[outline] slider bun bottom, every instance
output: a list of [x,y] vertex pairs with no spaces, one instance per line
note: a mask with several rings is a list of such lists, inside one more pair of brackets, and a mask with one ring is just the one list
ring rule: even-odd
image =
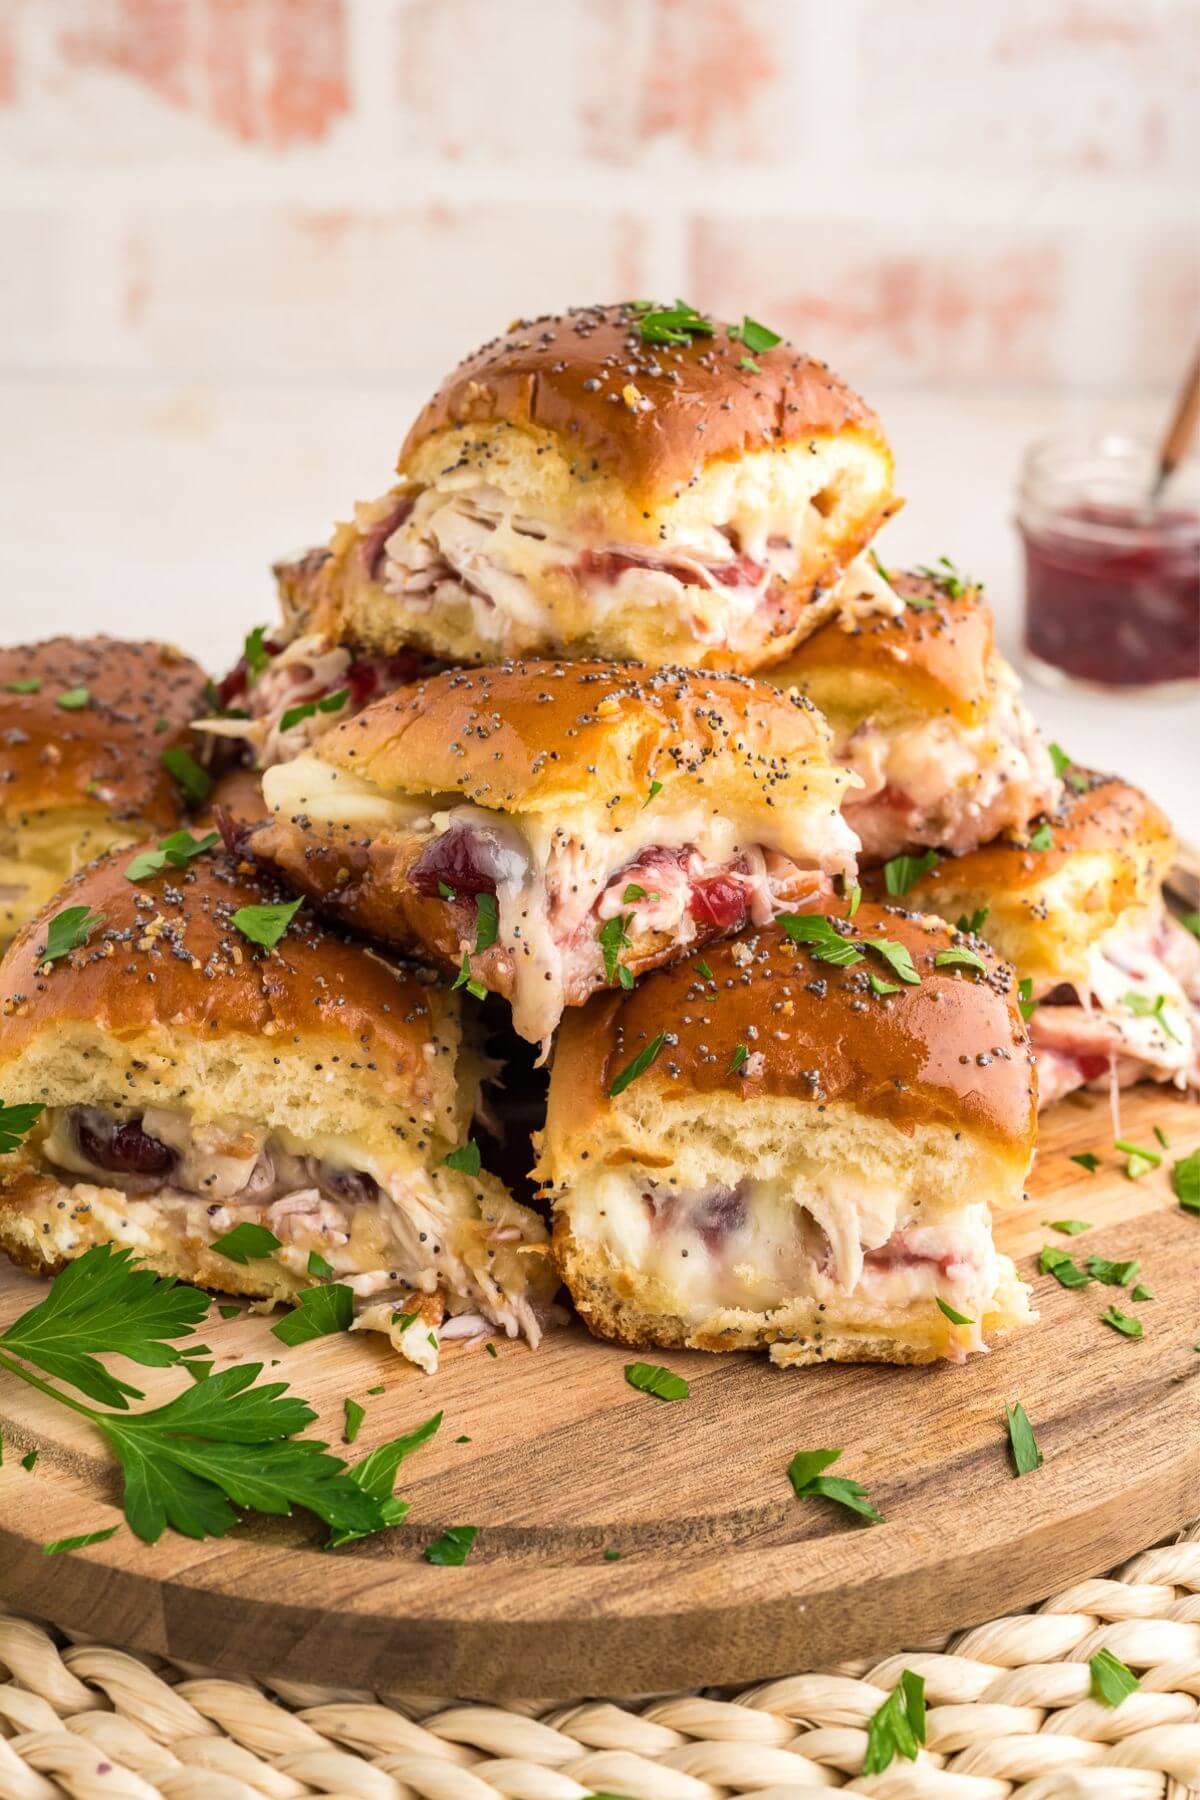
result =
[[[559,1272],[592,1335],[635,1348],[688,1348],[710,1351],[767,1350],[776,1366],[797,1367],[833,1362],[925,1364],[953,1355],[954,1328],[931,1300],[904,1323],[838,1320],[830,1303],[821,1311],[815,1299],[798,1299],[767,1312],[719,1309],[697,1330],[681,1317],[658,1309],[649,1284],[635,1271],[615,1267],[604,1254],[576,1236],[567,1217],[560,1215],[555,1222],[553,1244]],[[1033,1321],[1026,1285],[1021,1282],[1009,1257],[999,1257],[1000,1282],[980,1323],[987,1342]]]
[[0,821],[0,950],[43,909],[73,873],[108,850],[128,847],[153,834],[154,829],[139,818],[114,819],[102,808],[79,807],[27,812]]

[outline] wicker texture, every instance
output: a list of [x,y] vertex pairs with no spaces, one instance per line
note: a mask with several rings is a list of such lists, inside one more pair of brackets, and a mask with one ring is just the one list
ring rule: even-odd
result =
[[[1200,1800],[1200,1523],[1172,1544],[1145,1551],[1111,1577],[1083,1581],[1031,1612],[998,1619],[933,1646],[863,1664],[776,1680],[741,1692],[686,1693],[640,1702],[589,1701],[552,1707],[532,1702],[501,1707],[402,1695],[386,1696],[226,1676],[80,1641],[68,1643],[48,1625],[0,1614],[0,1800],[50,1800],[63,1793],[85,1800],[280,1800],[316,1792],[376,1800],[580,1800],[598,1791],[639,1800],[721,1800],[725,1795],[801,1800],[835,1791],[902,1800]],[[928,1746],[916,1764],[898,1761],[880,1776],[861,1777],[867,1722],[907,1666],[925,1676],[928,1702]],[[1113,1710],[1089,1698],[1088,1657],[1107,1646],[1141,1677],[1141,1689]]]

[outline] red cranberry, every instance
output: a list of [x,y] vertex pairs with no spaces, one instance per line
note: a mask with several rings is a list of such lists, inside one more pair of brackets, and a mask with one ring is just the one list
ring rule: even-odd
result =
[[432,896],[439,893],[439,883],[451,888],[456,895],[495,894],[497,889],[497,872],[494,848],[482,834],[461,826],[450,829],[432,840],[410,868],[408,881],[421,893]]
[[738,928],[743,924],[747,915],[746,891],[742,884],[726,875],[718,875],[695,884],[689,903],[690,913],[699,925],[723,932]]
[[147,1176],[165,1174],[175,1165],[176,1152],[141,1130],[140,1121],[119,1121],[95,1109],[77,1111],[74,1121],[74,1133],[79,1151],[94,1166],[116,1173]]
[[412,512],[414,501],[412,497],[405,496],[363,536],[359,548],[359,553],[368,575],[374,580],[383,556],[386,541]]
[[421,669],[421,660],[417,655],[410,653],[387,657],[354,659],[345,671],[344,684],[350,691],[350,708],[356,713],[375,698],[415,679]]

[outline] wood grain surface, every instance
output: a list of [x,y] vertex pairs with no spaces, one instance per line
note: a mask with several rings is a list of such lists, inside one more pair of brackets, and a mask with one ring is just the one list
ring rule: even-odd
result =
[[[1122,1097],[1123,1135],[1155,1148],[1154,1125],[1170,1138],[1161,1168],[1135,1182],[1125,1177],[1105,1099],[1079,1097],[1050,1112],[1027,1204],[1000,1225],[1000,1239],[1035,1282],[1039,1326],[962,1368],[777,1370],[752,1357],[670,1353],[661,1359],[691,1380],[690,1400],[665,1405],[624,1382],[622,1350],[591,1341],[578,1326],[551,1335],[536,1354],[521,1345],[447,1352],[434,1379],[405,1368],[375,1340],[344,1337],[286,1350],[258,1317],[205,1325],[218,1364],[280,1356],[277,1371],[321,1410],[324,1435],[338,1443],[345,1394],[368,1408],[354,1457],[444,1408],[441,1433],[403,1467],[398,1491],[412,1502],[406,1524],[332,1555],[313,1520],[252,1520],[224,1540],[197,1544],[170,1533],[150,1548],[122,1529],[104,1545],[47,1560],[41,1544],[119,1521],[117,1476],[87,1424],[0,1373],[0,1600],[110,1641],[222,1668],[341,1685],[474,1697],[625,1694],[756,1678],[891,1649],[1028,1604],[1147,1545],[1200,1510],[1200,1219],[1181,1210],[1169,1189],[1170,1163],[1200,1144],[1200,1108],[1166,1091],[1143,1087]],[[864,1481],[887,1523],[862,1527],[832,1503],[794,1498],[785,1471],[797,1448],[843,1447],[838,1471]],[[1043,1242],[1114,1259],[1139,1258],[1154,1300],[1139,1304],[1108,1285],[1070,1291],[1034,1271]],[[1034,1423],[1045,1466],[1018,1481],[1007,1458],[1003,1403],[1020,1399]],[[463,1568],[429,1566],[421,1552],[448,1524],[481,1527],[471,1558]],[[39,1295],[38,1285],[6,1266],[0,1272],[0,1322],[7,1323]],[[1099,1321],[1110,1302],[1142,1319],[1145,1338],[1131,1342]],[[1043,1223],[1066,1216],[1094,1222],[1087,1236],[1061,1238]],[[179,1386],[178,1376],[145,1371],[147,1392],[160,1399]],[[1103,1158],[1095,1176],[1068,1160],[1086,1149]],[[34,1446],[40,1454],[31,1474],[19,1461]]]

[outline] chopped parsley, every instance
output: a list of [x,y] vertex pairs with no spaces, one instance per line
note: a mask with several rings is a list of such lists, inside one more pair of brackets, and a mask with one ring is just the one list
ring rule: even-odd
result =
[[727,327],[727,335],[735,341],[740,341],[752,356],[766,351],[778,345],[782,340],[781,336],[746,315],[740,325],[732,324]]
[[334,1280],[335,1272],[330,1263],[316,1250],[310,1250],[307,1260],[307,1273],[321,1280]]
[[950,948],[935,953],[935,966],[950,967],[958,966],[973,970],[986,976],[987,970],[984,960],[975,952],[966,948]]
[[[409,1503],[393,1496],[393,1487],[401,1463],[437,1433],[444,1415],[439,1411],[412,1431],[382,1445],[346,1470],[347,1477],[376,1505],[381,1516],[381,1526],[386,1527],[400,1523],[409,1512]],[[335,1530],[329,1541],[329,1548],[333,1549],[368,1534],[365,1530]]]
[[980,932],[990,913],[990,909],[986,904],[970,915],[960,915],[956,922],[956,929],[966,935],[974,935]]
[[884,1522],[881,1516],[867,1498],[867,1491],[858,1481],[849,1478],[828,1476],[823,1472],[843,1454],[839,1448],[796,1452],[788,1467],[788,1476],[798,1498],[825,1497],[874,1523]]
[[1087,1270],[1094,1279],[1104,1284],[1114,1286],[1127,1286],[1140,1269],[1140,1262],[1136,1259],[1123,1262],[1110,1261],[1097,1255],[1092,1255],[1087,1258]]
[[610,1097],[617,1097],[649,1068],[661,1051],[666,1037],[666,1033],[659,1033],[620,1071],[611,1084],[609,1091]]
[[340,710],[350,698],[350,689],[342,688],[318,700],[300,703],[286,710],[280,720],[279,730],[284,731],[292,729],[295,725],[319,713],[327,715]]
[[452,991],[464,987],[472,996],[481,1001],[486,998],[487,990],[485,984],[472,976],[469,952],[464,951],[461,967],[452,985]]
[[1077,793],[1082,793],[1088,785],[1086,776],[1074,771],[1074,759],[1055,742],[1050,742],[1048,749],[1056,776],[1064,781]]
[[1180,915],[1180,923],[1194,936],[1200,939],[1200,909]]
[[351,1445],[356,1439],[365,1417],[365,1409],[362,1404],[348,1396],[343,1399],[344,1417],[343,1442]]
[[270,663],[270,653],[265,649],[266,625],[260,625],[253,628],[245,637],[243,647],[243,656],[251,686]]
[[437,882],[437,892],[440,898],[453,902],[457,900],[457,893],[452,887],[439,878]]
[[268,949],[273,949],[283,937],[304,900],[300,898],[291,903],[258,904],[245,906],[233,913],[230,923],[248,940]]
[[669,346],[689,344],[694,336],[713,336],[714,324],[686,302],[678,300],[673,308],[648,308],[642,311],[637,321],[637,329],[643,342]]
[[1080,1153],[1071,1155],[1070,1160],[1083,1168],[1088,1172],[1094,1174],[1100,1166],[1100,1159],[1092,1153]]
[[931,581],[952,598],[960,598],[971,588],[981,586],[973,578],[962,573],[947,555],[940,555],[934,565],[918,565],[915,572]]
[[901,992],[901,984],[887,982],[872,972],[868,972],[868,980],[872,993],[877,997],[883,997]]
[[432,1564],[447,1566],[459,1566],[465,1563],[477,1537],[479,1528],[475,1526],[451,1526],[424,1550],[425,1559]]
[[937,1307],[950,1322],[956,1325],[968,1325],[975,1324],[974,1320],[958,1311],[940,1296],[936,1296]]
[[744,1044],[739,1043],[735,1047],[727,1073],[731,1075],[739,1073],[745,1065],[748,1059],[748,1051]]
[[480,892],[476,897],[476,931],[475,954],[481,953],[494,945],[498,936],[498,903],[495,895]]
[[1163,1149],[1170,1148],[1169,1140],[1165,1131],[1161,1126],[1155,1125],[1153,1129],[1156,1138]]
[[91,698],[88,688],[84,686],[80,686],[61,692],[56,698],[56,705],[65,710],[81,710],[89,705]]
[[1163,1010],[1167,1003],[1167,996],[1163,994],[1156,995],[1152,1001],[1148,996],[1130,990],[1122,998],[1122,1002],[1136,1017],[1147,1017],[1153,1019],[1168,1038],[1177,1043],[1184,1041],[1172,1027]]
[[211,776],[184,748],[176,746],[163,751],[160,761],[162,765],[174,779],[190,804],[197,805],[207,800],[214,786]]
[[185,868],[190,861],[212,849],[219,841],[219,833],[211,832],[195,839],[188,831],[178,831],[161,840],[157,849],[142,852],[130,861],[123,874],[130,882],[138,882],[160,873],[167,864],[177,868]]
[[272,1326],[272,1334],[280,1341],[292,1347],[332,1334],[349,1330],[353,1316],[353,1290],[345,1284],[327,1283],[303,1290],[293,1311]]
[[851,966],[864,960],[864,955],[854,942],[842,936],[830,919],[822,915],[785,913],[778,916],[777,922],[794,943],[803,944],[817,960],[840,966]]
[[862,887],[856,884],[850,888],[846,918],[853,919],[858,911],[862,897]]
[[710,966],[706,960],[702,959],[697,959],[693,965],[697,972],[706,980],[715,985],[716,979]]
[[1036,1442],[1032,1426],[1024,1409],[1020,1402],[1005,1405],[1005,1419],[1009,1437],[1010,1452],[1016,1476],[1020,1477],[1029,1474],[1042,1465],[1044,1458]]
[[86,1548],[108,1540],[120,1529],[119,1524],[110,1527],[72,1537],[52,1541],[42,1545],[42,1553],[49,1556]]
[[450,1152],[443,1160],[444,1165],[469,1177],[478,1177],[481,1170],[481,1153],[475,1140],[470,1139],[462,1146]]
[[1050,1228],[1069,1236],[1079,1235],[1094,1228],[1090,1222],[1072,1219],[1065,1219],[1056,1221],[1048,1221]]
[[883,870],[887,892],[894,897],[903,897],[938,864],[939,858],[937,851],[929,850],[919,856],[899,855],[886,862]]
[[890,584],[892,580],[891,572],[884,566],[876,551],[872,548],[868,553],[870,560],[881,579]]
[[1200,1215],[1200,1149],[1175,1162],[1171,1174],[1172,1187],[1182,1209]]
[[1153,1301],[1156,1297],[1152,1290],[1139,1282],[1132,1290],[1130,1297],[1131,1301],[1138,1303]]
[[649,786],[647,796],[643,804],[642,810],[644,810],[657,796],[662,790],[663,784],[660,780],[652,780]]
[[34,694],[40,692],[43,684],[41,678],[33,677],[28,679],[11,682],[6,684],[6,691],[19,695]]
[[66,909],[49,921],[45,946],[39,957],[40,963],[50,963],[60,959],[86,944],[91,934],[105,923],[105,915],[90,912],[87,906],[74,906]]
[[627,931],[632,914],[618,914],[604,923],[599,930],[598,937],[602,953],[606,979],[610,987],[617,978],[621,977],[621,986],[632,986],[632,975],[620,962],[621,951],[632,946]]
[[913,964],[910,953],[906,946],[894,941],[882,939],[865,940],[867,948],[875,951],[901,982],[911,985],[920,985],[920,978]]
[[498,1352],[495,1344],[489,1341],[484,1346],[486,1353],[494,1359],[498,1357]]
[[280,1240],[266,1227],[256,1223],[243,1222],[228,1232],[214,1239],[210,1247],[216,1253],[242,1266],[252,1259],[258,1260],[269,1256],[282,1246]]
[[1089,1285],[1093,1279],[1092,1275],[1079,1267],[1067,1252],[1056,1247],[1047,1245],[1041,1251],[1038,1265],[1040,1273],[1051,1274],[1064,1288],[1079,1288]]
[[237,1304],[230,1303],[218,1304],[218,1313],[223,1320],[228,1320],[236,1318],[240,1315],[241,1309]]
[[1047,851],[1053,847],[1053,835],[1049,823],[1044,821],[1028,839],[1028,848],[1040,852]]
[[1125,1140],[1114,1140],[1114,1147],[1128,1158],[1124,1171],[1128,1179],[1135,1180],[1161,1165],[1161,1155],[1157,1152],[1137,1146]]
[[1091,1677],[1090,1696],[1111,1708],[1116,1708],[1131,1694],[1139,1689],[1140,1683],[1129,1668],[1113,1652],[1103,1649],[1089,1658],[1089,1668]]
[[743,371],[761,374],[761,367],[751,356],[744,356],[739,359],[738,367]]
[[685,1399],[690,1396],[690,1386],[686,1380],[662,1366],[643,1362],[636,1362],[625,1365],[624,1373],[626,1381],[635,1388],[662,1400],[673,1401]]
[[862,1772],[865,1776],[880,1773],[889,1767],[897,1755],[914,1762],[926,1740],[924,1678],[907,1668],[902,1672],[897,1686],[869,1720],[867,1743]]
[[1141,1321],[1121,1312],[1111,1304],[1100,1316],[1102,1322],[1129,1338],[1140,1339],[1143,1335],[1143,1327]]
[[636,883],[630,883],[626,888],[622,897],[622,904],[630,905],[646,897],[646,890]]
[[1032,977],[1023,977],[1018,980],[1018,1009],[1023,1020],[1027,1022],[1037,1010],[1039,1004],[1033,997],[1033,988]]
[[16,1150],[44,1110],[43,1103],[19,1103],[8,1106],[0,1099],[0,1155],[11,1153]]
[[40,1452],[36,1447],[25,1454],[20,1460],[20,1466],[27,1472],[32,1472],[38,1460]]

